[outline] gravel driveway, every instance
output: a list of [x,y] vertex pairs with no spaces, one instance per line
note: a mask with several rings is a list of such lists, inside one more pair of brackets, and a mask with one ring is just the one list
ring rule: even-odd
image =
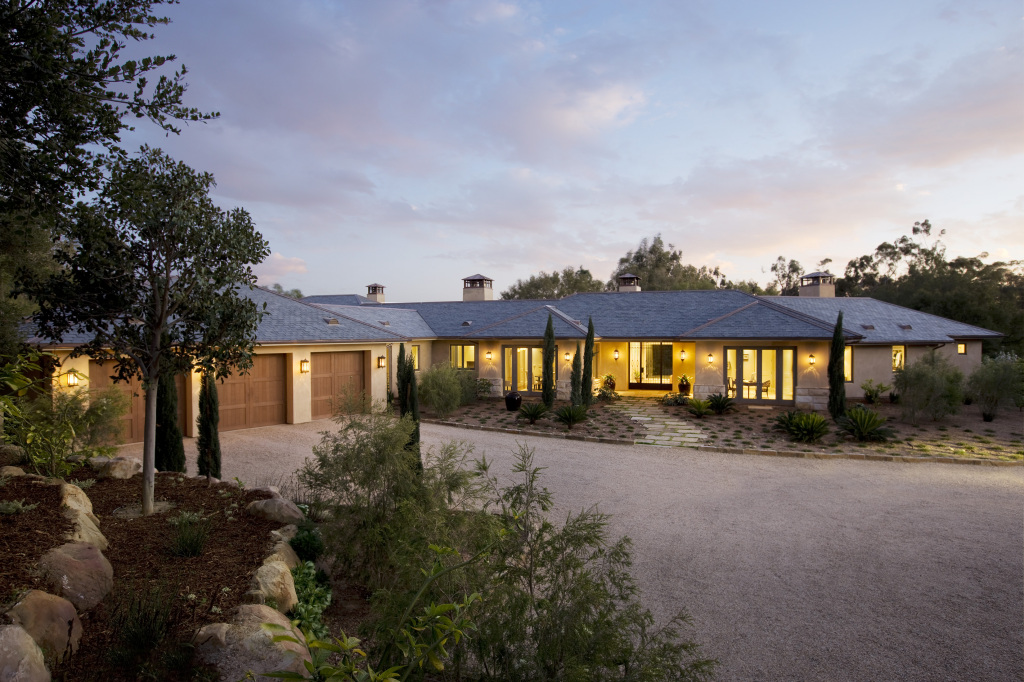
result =
[[[546,467],[542,483],[556,495],[556,517],[592,504],[613,515],[611,530],[634,539],[634,569],[646,603],[660,620],[685,607],[693,617],[696,638],[721,662],[720,680],[1024,680],[1024,469],[853,461],[824,461],[706,453],[683,449],[614,445],[519,437],[536,450],[536,464]],[[256,482],[269,480],[296,469],[329,422],[222,433],[225,475]],[[492,461],[494,473],[508,472],[515,441],[511,435],[423,425],[424,443],[464,439]],[[194,442],[187,438],[190,460],[194,461]]]

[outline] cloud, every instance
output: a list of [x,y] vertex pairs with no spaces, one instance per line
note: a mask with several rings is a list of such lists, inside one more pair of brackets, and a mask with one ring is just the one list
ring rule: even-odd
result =
[[300,257],[287,257],[277,252],[273,252],[267,259],[258,265],[254,269],[260,282],[266,284],[276,282],[293,274],[304,274],[308,272],[306,262]]

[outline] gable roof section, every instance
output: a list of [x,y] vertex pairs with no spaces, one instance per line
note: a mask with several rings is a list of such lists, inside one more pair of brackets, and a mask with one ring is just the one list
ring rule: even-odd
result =
[[319,304],[318,307],[344,317],[362,322],[376,329],[383,330],[410,338],[432,338],[436,335],[416,310],[383,306],[379,305],[369,306],[355,306]]
[[515,315],[511,317],[474,330],[471,329],[463,335],[469,338],[522,338],[539,339],[543,337],[549,314],[552,318],[554,331],[556,338],[585,338],[587,333],[586,328],[560,310],[551,305],[542,305],[533,309]]
[[[540,300],[492,300],[490,301],[461,301],[384,304],[383,308],[399,308],[415,310],[433,332],[432,336],[442,338],[453,338],[462,337],[481,329],[533,310],[551,302]],[[544,329],[542,325],[538,337],[542,336]]]
[[[377,303],[364,296],[356,294],[345,294],[341,295],[318,295],[308,296],[301,299],[302,302],[312,304],[322,304],[335,305],[356,306],[365,304],[378,305]],[[367,285],[370,286],[378,286],[376,285]]]
[[841,297],[837,298],[793,297],[782,296],[770,297],[761,296],[757,298],[821,320],[835,320],[840,310],[844,312],[844,326],[848,329],[853,329],[862,336],[861,344],[947,343],[957,340],[995,338],[1002,337],[1001,333],[870,298]]
[[[680,338],[692,339],[723,338],[748,339],[831,339],[834,328],[823,321],[797,314],[778,306],[768,305],[761,301],[753,300],[747,304],[716,319],[680,334]],[[852,340],[860,338],[860,335],[844,328],[844,337]]]

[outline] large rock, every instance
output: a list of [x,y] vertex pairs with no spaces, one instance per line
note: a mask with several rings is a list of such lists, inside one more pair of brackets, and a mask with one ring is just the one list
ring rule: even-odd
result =
[[99,519],[94,515],[91,501],[83,490],[79,487],[73,484],[63,483],[61,486],[61,504],[66,507],[80,511],[88,515],[93,523],[99,525]]
[[272,552],[268,557],[264,559],[264,564],[275,562],[282,562],[290,569],[297,567],[301,562],[295,551],[288,542],[280,541],[274,545]]
[[73,526],[72,530],[68,532],[65,538],[68,542],[90,544],[104,551],[108,546],[108,542],[93,520],[97,518],[92,514],[73,508],[66,508],[63,515],[72,522]]
[[82,632],[82,625],[74,606],[66,599],[38,590],[32,590],[7,613],[12,622],[22,627],[32,638],[42,651],[47,660],[59,660],[77,651]]
[[0,445],[0,466],[17,465],[25,462],[25,453],[23,448],[19,446],[11,444],[4,443]]
[[40,560],[39,565],[45,581],[54,587],[56,591],[74,604],[80,612],[93,608],[111,591],[113,584],[113,571],[111,565],[98,548],[87,543],[68,543],[47,552]]
[[0,626],[0,682],[50,682],[51,678],[50,674],[46,667],[42,651],[28,633],[19,625],[12,624]]
[[0,468],[0,478],[10,477],[9,478],[25,476],[25,472],[22,468],[15,466],[4,466]]
[[102,464],[97,471],[99,478],[129,479],[142,471],[142,462],[138,459],[122,456],[118,456]]
[[298,528],[294,523],[280,527],[279,529],[270,531],[271,538],[275,541],[280,541],[289,542],[296,536]]
[[[197,634],[195,639],[196,651],[202,661],[216,666],[223,680],[238,680],[244,678],[250,670],[259,677],[261,673],[283,670],[305,674],[303,662],[310,660],[303,635],[286,617],[268,606],[258,605],[244,605],[239,607],[233,623],[218,623],[205,626]],[[302,643],[272,642],[274,634],[289,634]],[[283,627],[284,632],[272,633],[262,627],[262,623],[270,623]]]
[[294,580],[288,566],[283,561],[271,561],[258,568],[253,579],[254,589],[263,593],[266,599],[272,599],[281,613],[288,613],[298,602],[294,584]]
[[296,524],[304,520],[304,516],[295,504],[289,500],[280,497],[254,501],[245,508],[254,515],[285,524]]

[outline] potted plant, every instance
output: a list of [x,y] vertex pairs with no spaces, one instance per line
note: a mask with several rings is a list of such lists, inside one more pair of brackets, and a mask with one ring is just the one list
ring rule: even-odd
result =
[[614,375],[610,373],[601,376],[602,387],[609,390],[614,391],[616,384]]
[[678,377],[678,385],[679,393],[685,395],[689,395],[690,390],[691,386],[691,379],[687,374],[683,374]]

